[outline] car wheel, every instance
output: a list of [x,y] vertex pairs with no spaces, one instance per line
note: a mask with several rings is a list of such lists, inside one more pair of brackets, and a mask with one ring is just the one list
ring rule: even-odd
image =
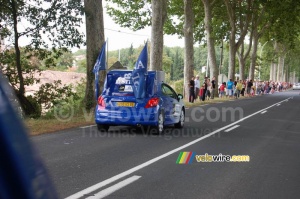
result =
[[183,128],[185,120],[185,113],[183,108],[181,111],[179,122],[174,125],[176,128]]
[[107,132],[109,128],[109,125],[97,124],[98,131],[101,131],[104,132],[102,131]]
[[158,119],[157,126],[156,125],[153,129],[155,134],[162,134],[164,130],[164,115],[162,111],[160,111],[158,115]]

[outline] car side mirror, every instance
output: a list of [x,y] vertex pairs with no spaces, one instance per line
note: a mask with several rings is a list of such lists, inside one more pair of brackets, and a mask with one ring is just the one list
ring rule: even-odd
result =
[[183,95],[182,94],[178,94],[178,100],[183,99]]

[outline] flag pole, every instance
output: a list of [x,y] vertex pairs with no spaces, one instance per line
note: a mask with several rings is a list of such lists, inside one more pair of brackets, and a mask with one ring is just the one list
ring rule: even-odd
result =
[[107,47],[106,52],[106,64],[105,62],[106,66],[106,69],[108,69],[108,38],[107,36],[106,45],[106,49]]

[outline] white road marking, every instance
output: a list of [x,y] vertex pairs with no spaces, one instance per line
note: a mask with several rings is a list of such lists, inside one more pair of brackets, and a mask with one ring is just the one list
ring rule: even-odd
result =
[[280,106],[282,104],[278,103],[277,106]]
[[87,199],[101,199],[105,197],[122,188],[132,183],[140,178],[141,178],[141,176],[137,176],[135,175],[120,182],[99,192],[95,194],[94,195],[94,196],[87,197]]
[[236,125],[232,127],[224,131],[224,132],[228,132],[234,129],[239,127],[241,125]]
[[271,108],[282,102],[282,101],[279,102],[274,104],[266,108],[249,115],[237,121],[225,126],[210,133],[206,135],[188,143],[161,155],[141,164],[121,173],[103,181],[76,193],[66,198],[67,199],[77,199],[94,191],[115,181],[131,174],[152,164],[175,153],[184,149],[201,141],[215,134],[224,130],[241,122],[249,118],[261,113],[263,111]]
[[262,111],[261,114],[263,114],[267,112],[266,110],[264,111]]
[[85,126],[79,128],[85,129],[83,128],[88,128],[96,126],[97,125],[88,125],[90,126]]

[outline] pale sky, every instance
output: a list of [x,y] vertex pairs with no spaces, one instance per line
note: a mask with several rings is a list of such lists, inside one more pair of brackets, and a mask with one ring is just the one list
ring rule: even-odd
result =
[[[136,48],[144,44],[144,41],[151,39],[151,26],[141,30],[134,32],[127,28],[122,28],[113,21],[111,17],[106,13],[105,9],[106,11],[105,5],[103,5],[104,15],[104,24],[105,38],[108,39],[108,51],[116,50],[124,48],[129,48],[133,43],[133,47]],[[184,47],[184,39],[180,39],[176,36],[164,35],[164,45],[169,47],[173,47],[177,46]],[[29,41],[26,37],[22,37],[19,41],[20,46],[23,46],[29,43]],[[22,31],[26,27],[28,23],[22,21],[19,25],[19,30]],[[85,33],[85,23],[83,23],[79,31]],[[5,45],[12,45],[11,41],[5,41]],[[78,50],[78,47],[71,50],[74,52]],[[82,48],[86,48],[84,45]]]
[[[151,38],[151,27],[148,27],[142,30],[141,30],[134,32],[127,28],[123,28],[116,24],[109,15],[105,13],[104,18],[105,37],[108,38],[108,47],[109,51],[112,50],[117,50],[123,48],[129,48],[132,43],[134,48],[139,47],[139,46],[144,44],[144,41],[152,39]],[[183,47],[184,45],[184,39],[180,39],[176,36],[165,35],[164,38],[164,45],[169,47],[173,47],[178,46]]]

